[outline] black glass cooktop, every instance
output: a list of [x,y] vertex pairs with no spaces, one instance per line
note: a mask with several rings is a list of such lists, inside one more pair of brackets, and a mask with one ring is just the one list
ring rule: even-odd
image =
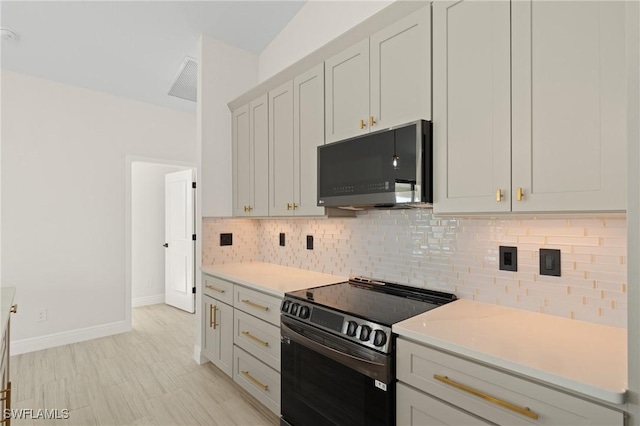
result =
[[326,307],[384,325],[391,326],[396,323],[425,312],[456,299],[454,294],[410,287],[392,283],[385,283],[358,277],[353,277],[347,282],[334,284],[286,293],[287,295],[317,305]]

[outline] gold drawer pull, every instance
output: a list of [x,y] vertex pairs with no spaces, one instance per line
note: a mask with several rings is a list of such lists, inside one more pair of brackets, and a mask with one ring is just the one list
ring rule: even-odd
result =
[[267,311],[270,309],[268,307],[257,304],[249,300],[245,299],[241,301],[255,308],[260,309],[266,312]]
[[516,200],[518,201],[522,201],[523,197],[523,189],[520,187],[518,187],[516,193]]
[[360,129],[364,129],[365,127],[365,121],[361,119],[360,122]]
[[375,120],[373,116],[370,116],[370,126],[374,126],[377,122]]
[[17,313],[17,310],[18,306],[19,305],[15,304],[11,306],[10,312],[13,313]]
[[493,397],[482,392],[452,380],[447,377],[434,374],[433,378],[439,381],[456,388],[486,400],[490,402],[513,411],[533,419],[537,420],[539,416],[527,407],[523,408],[497,398]]
[[207,284],[206,287],[206,288],[217,292],[223,294],[225,293],[225,290],[221,289],[218,288],[212,285]]
[[264,391],[268,391],[268,385],[265,385],[260,382],[252,376],[251,375],[248,371],[241,371],[242,375],[244,376],[256,386],[260,388]]
[[502,191],[499,189],[497,189],[496,194],[496,201],[499,202],[501,201],[503,196],[502,195]]
[[252,335],[250,332],[246,331],[242,331],[241,333],[245,336],[266,347],[270,346],[269,345],[269,343],[258,338]]
[[210,328],[212,328],[215,330],[218,324],[217,323],[217,313],[218,307],[212,304],[210,306]]
[[292,209],[295,210],[299,207],[295,202],[294,202],[292,206]]

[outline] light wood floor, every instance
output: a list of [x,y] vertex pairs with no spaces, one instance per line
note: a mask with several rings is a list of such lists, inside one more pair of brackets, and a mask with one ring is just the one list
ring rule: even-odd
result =
[[69,420],[13,420],[14,425],[108,425],[278,425],[278,419],[210,363],[199,365],[193,360],[194,335],[195,331],[194,316],[166,305],[154,305],[133,309],[133,328],[132,332],[11,357],[11,377],[13,389],[13,408],[40,409],[69,409]]

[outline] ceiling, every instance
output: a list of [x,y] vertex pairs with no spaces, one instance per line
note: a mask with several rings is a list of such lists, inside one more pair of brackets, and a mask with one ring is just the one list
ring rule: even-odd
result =
[[20,36],[18,42],[1,41],[2,69],[9,70],[176,109],[195,111],[195,103],[166,95],[186,55],[198,59],[198,39],[201,33],[255,53],[260,53],[304,5],[304,1],[53,1],[2,1],[0,3],[0,26],[15,30]]

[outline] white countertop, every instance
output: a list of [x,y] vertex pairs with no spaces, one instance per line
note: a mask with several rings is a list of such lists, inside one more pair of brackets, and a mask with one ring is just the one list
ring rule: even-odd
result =
[[9,317],[11,313],[11,308],[14,303],[14,300],[16,291],[15,287],[0,287],[0,322],[1,320],[0,329],[0,336],[3,336],[5,332],[5,329],[8,323]]
[[202,266],[201,271],[207,274],[252,288],[281,298],[287,292],[347,281],[348,277],[338,276],[262,262],[251,262],[206,266]]
[[461,355],[601,400],[617,404],[624,404],[627,386],[627,334],[625,329],[617,328],[467,300],[459,300],[394,325],[392,330],[398,335]]

